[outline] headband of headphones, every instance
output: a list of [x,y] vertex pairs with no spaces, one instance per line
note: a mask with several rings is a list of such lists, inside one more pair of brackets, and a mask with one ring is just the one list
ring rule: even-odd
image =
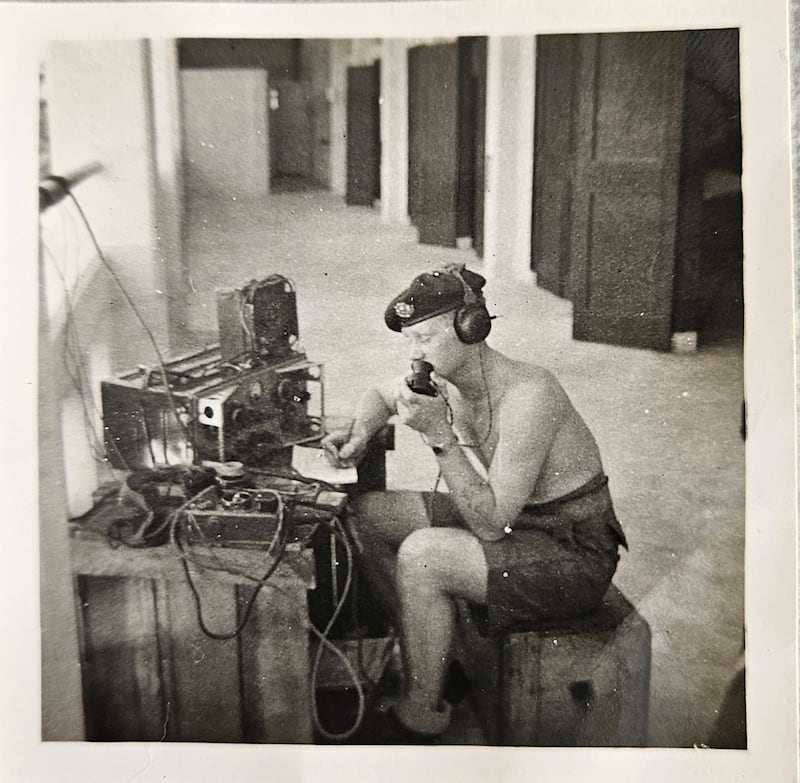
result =
[[[484,304],[484,298],[480,289],[486,283],[482,277],[478,293],[465,281],[462,271],[467,271],[463,265],[450,264],[445,266],[441,271],[454,276],[461,284],[463,291],[463,302],[465,305]],[[478,274],[474,277],[480,277]]]

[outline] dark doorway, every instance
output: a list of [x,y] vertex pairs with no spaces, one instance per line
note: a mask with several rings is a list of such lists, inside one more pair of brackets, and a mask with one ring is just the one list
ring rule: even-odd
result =
[[533,215],[531,264],[540,286],[561,297],[570,298],[569,281],[570,277],[572,204],[574,186],[573,177],[576,135],[576,117],[579,38],[575,35],[550,35],[537,37],[533,199]]
[[347,85],[347,172],[346,201],[348,205],[372,207],[376,199],[380,198],[380,69],[378,61],[372,65],[348,68]]
[[314,149],[310,107],[311,95],[310,85],[303,81],[269,77],[270,127],[272,189],[273,193],[295,192],[313,188],[313,153]]
[[487,39],[483,37],[459,38],[458,45],[459,89],[458,98],[458,145],[457,149],[458,171],[457,215],[457,237],[471,238],[474,249],[480,257],[483,252],[483,219],[485,168],[485,123]]
[[483,209],[486,79],[486,38],[463,38],[453,43],[413,47],[408,53],[409,96],[409,217],[419,230],[419,242],[454,247],[459,238],[470,238],[479,254],[483,247]]
[[739,35],[736,29],[691,31],[687,35],[680,184],[679,224],[674,303],[674,332],[697,332],[699,345],[734,336],[741,338],[744,329],[742,210],[741,176],[742,154],[739,78]]
[[409,217],[419,231],[419,242],[455,247],[457,235],[456,201],[457,197],[458,79],[458,48],[455,43],[430,46],[420,46],[409,49],[408,56],[409,128]]

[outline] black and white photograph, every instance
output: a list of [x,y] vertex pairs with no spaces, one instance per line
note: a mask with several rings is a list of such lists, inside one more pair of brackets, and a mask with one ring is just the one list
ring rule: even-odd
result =
[[[25,117],[5,133],[10,182],[24,178],[2,211],[21,261],[5,342],[26,357],[8,376],[7,500],[25,516],[7,527],[8,632],[25,627],[27,696],[13,676],[3,718],[21,737],[3,772],[11,780],[315,780],[323,775],[515,780],[613,774],[642,779],[796,780],[798,740],[794,322],[786,5],[774,0],[758,13],[744,4],[674,3],[670,9],[445,2],[428,3],[46,4],[10,21],[2,101]],[[29,395],[30,420],[13,412],[17,386]]]

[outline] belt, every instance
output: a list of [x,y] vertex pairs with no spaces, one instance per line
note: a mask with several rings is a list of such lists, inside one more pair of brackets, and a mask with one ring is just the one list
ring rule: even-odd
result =
[[532,503],[526,504],[521,511],[539,515],[543,515],[551,513],[567,502],[581,498],[607,485],[608,481],[608,477],[603,473],[599,473],[583,485],[557,498],[540,503]]

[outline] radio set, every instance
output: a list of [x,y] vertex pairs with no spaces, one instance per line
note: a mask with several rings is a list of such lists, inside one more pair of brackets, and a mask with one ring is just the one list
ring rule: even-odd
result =
[[297,541],[305,534],[311,533],[318,524],[329,524],[333,518],[342,514],[347,500],[346,493],[318,489],[309,493],[308,485],[299,491],[289,487],[289,482],[271,478],[266,486],[247,486],[224,488],[214,485],[207,487],[183,507],[182,516],[187,543],[212,546],[222,543],[227,547],[263,547],[274,535],[280,520],[280,507],[290,506],[293,535]]
[[101,383],[101,390],[106,452],[113,467],[130,470],[162,464],[239,461],[249,465],[287,465],[291,459],[291,446],[319,439],[324,433],[323,365],[309,361],[298,347],[296,292],[287,279],[274,274],[261,282],[252,281],[242,288],[217,291],[220,343],[168,361],[158,368],[142,366]]
[[292,357],[299,335],[296,294],[292,281],[279,275],[272,275],[261,282],[252,281],[242,288],[218,289],[216,293],[220,350],[223,360],[235,362],[245,357],[252,357],[266,365]]

